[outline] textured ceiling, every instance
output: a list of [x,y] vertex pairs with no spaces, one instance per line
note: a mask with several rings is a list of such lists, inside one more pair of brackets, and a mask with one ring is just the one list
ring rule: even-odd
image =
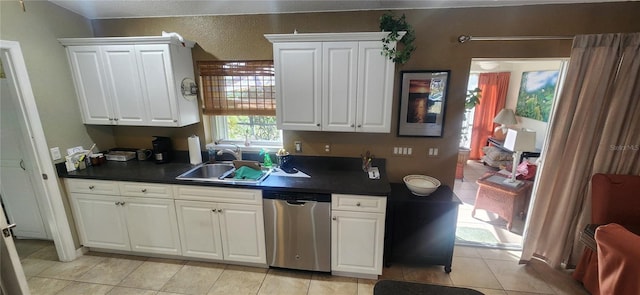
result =
[[411,1],[396,0],[382,1],[365,1],[353,0],[341,1],[319,0],[298,0],[294,1],[272,0],[203,0],[197,1],[187,0],[47,0],[90,19],[132,18],[148,17],[211,15],[228,15],[251,14],[310,12],[407,9],[424,9],[468,7],[514,6],[548,4],[640,1],[638,0],[433,0]]

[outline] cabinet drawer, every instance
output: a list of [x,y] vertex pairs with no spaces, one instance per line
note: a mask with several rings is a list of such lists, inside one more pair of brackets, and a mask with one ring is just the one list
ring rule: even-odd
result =
[[343,194],[332,194],[332,210],[344,210],[348,211],[369,212],[384,213],[386,209],[386,197],[382,196],[349,195]]
[[262,194],[261,190],[240,189],[215,187],[191,186],[178,185],[174,186],[175,192],[175,199],[201,201],[209,201],[244,204],[253,204],[262,205]]
[[128,182],[119,182],[119,187],[120,191],[123,196],[148,197],[161,198],[173,198],[173,191],[171,185],[158,184],[152,183]]
[[71,179],[65,179],[67,188],[70,192],[81,193],[93,194],[110,195],[120,195],[119,188],[116,181],[96,180]]

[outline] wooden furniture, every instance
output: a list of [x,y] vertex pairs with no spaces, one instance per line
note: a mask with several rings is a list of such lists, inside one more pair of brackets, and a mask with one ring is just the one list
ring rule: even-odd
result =
[[333,274],[375,279],[382,274],[385,217],[387,198],[382,196],[349,195],[343,194],[332,194],[332,200],[331,253],[331,269]]
[[391,188],[391,194],[388,200],[388,207],[387,230],[385,252],[385,263],[388,267],[392,262],[399,262],[411,264],[428,264],[443,265],[445,272],[450,273],[451,269],[458,211],[458,206],[462,203],[449,187],[445,185],[441,186],[429,196],[423,197],[415,196],[409,191],[404,183],[392,183]]
[[194,43],[189,41],[180,42],[177,38],[167,37],[114,37],[110,38],[63,38],[59,40],[66,48],[72,75],[84,124],[107,125],[181,127],[200,121],[197,102],[192,96],[183,96],[181,89],[183,78],[194,79],[193,63],[191,52]]
[[495,173],[489,173],[476,181],[479,186],[472,214],[474,218],[477,209],[483,209],[497,214],[507,221],[507,230],[511,229],[514,218],[518,216],[524,218],[528,206],[533,182],[529,181],[523,180],[520,185],[513,187],[501,183],[508,178]]
[[289,34],[270,34],[264,35],[273,45],[276,91],[276,109],[278,129],[291,130],[389,133],[391,125],[395,64],[390,60],[381,54],[383,46],[382,38],[386,36],[387,32],[370,32],[366,33],[311,33]]

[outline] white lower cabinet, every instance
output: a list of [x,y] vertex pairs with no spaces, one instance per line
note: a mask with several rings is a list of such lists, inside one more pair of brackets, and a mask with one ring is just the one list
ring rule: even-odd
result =
[[94,195],[79,193],[71,193],[71,202],[74,210],[78,233],[82,244],[87,247],[93,247],[118,250],[131,250],[126,223],[124,217],[123,211],[119,205],[124,199],[118,196],[98,195]]
[[266,255],[262,199],[262,194],[261,190],[220,188],[216,187],[182,186],[174,186],[179,229],[184,256],[222,260],[226,262],[234,262],[266,265]]
[[67,179],[66,184],[69,191],[73,210],[81,243],[86,247],[171,255],[181,255],[180,245],[175,206],[171,195],[164,195],[164,198],[152,197],[129,197],[138,193],[143,194],[149,192],[165,191],[172,192],[169,185],[126,182],[120,183],[111,181]]
[[82,244],[87,247],[93,247],[107,249],[174,255],[180,255],[181,253],[175,209],[173,200],[124,197],[119,197],[104,195],[94,195],[78,193],[72,193],[71,195]]
[[126,197],[123,202],[123,206],[132,251],[173,255],[181,255],[181,251],[175,207],[173,201],[169,199],[139,198]]
[[333,274],[366,277],[374,278],[382,274],[386,197],[332,194],[332,209],[331,246],[332,256],[331,268]]

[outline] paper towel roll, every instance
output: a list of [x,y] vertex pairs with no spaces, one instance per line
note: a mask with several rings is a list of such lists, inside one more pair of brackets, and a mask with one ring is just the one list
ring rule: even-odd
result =
[[198,136],[194,135],[193,135],[188,138],[188,143],[190,162],[192,165],[196,165],[202,163],[202,157],[200,149],[200,141]]

